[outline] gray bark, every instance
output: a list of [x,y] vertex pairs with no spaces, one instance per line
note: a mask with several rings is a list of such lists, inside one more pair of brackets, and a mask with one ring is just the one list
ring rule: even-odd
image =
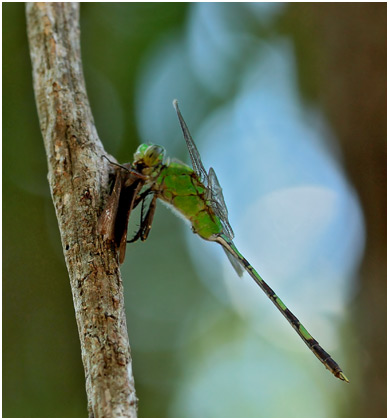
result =
[[80,50],[79,5],[75,3],[27,3],[26,8],[28,34],[32,64],[34,88],[40,124],[48,160],[48,179],[58,221],[66,264],[69,274],[85,372],[89,414],[92,417],[136,417],[137,406],[125,314],[122,282],[115,249],[111,243],[104,242],[96,232],[96,225],[103,203],[103,197],[107,191],[108,169],[107,162],[100,157],[106,153],[98,137],[89,105],[83,76]]

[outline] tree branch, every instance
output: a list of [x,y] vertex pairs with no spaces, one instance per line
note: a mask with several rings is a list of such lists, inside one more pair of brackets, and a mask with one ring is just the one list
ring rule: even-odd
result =
[[96,232],[96,224],[102,205],[102,197],[107,191],[109,169],[105,160],[100,157],[106,154],[98,137],[89,105],[83,75],[80,51],[79,8],[78,3],[28,3],[26,7],[28,34],[33,72],[34,88],[39,118],[48,160],[48,178],[59,226],[66,264],[69,274],[85,372],[89,413],[90,417],[136,417],[137,403],[131,366],[131,358],[126,323],[122,283],[115,249],[112,244],[103,242]]

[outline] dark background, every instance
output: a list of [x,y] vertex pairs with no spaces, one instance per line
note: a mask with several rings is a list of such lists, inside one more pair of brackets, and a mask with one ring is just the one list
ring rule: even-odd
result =
[[[350,384],[335,383],[328,373],[320,371],[317,375],[328,375],[320,385],[314,377],[310,378],[324,396],[318,411],[304,411],[304,402],[314,398],[300,391],[301,399],[284,391],[280,404],[290,408],[290,416],[386,417],[386,3],[288,4],[269,21],[254,18],[244,5],[220,3],[218,7],[243,13],[241,22],[259,41],[283,37],[293,46],[299,92],[306,106],[318,109],[326,116],[342,155],[341,164],[349,182],[357,193],[364,217],[365,241],[364,256],[353,277],[346,312],[349,320],[339,328]],[[47,165],[34,102],[23,4],[3,4],[3,417],[81,417],[87,415],[83,371],[70,289],[46,177]],[[200,280],[183,237],[184,226],[164,209],[158,209],[158,219],[148,242],[135,247],[125,264],[139,263],[133,283],[126,286],[127,315],[134,362],[133,366],[141,417],[233,416],[269,416],[276,411],[267,405],[263,390],[273,390],[270,377],[259,378],[260,387],[251,391],[258,396],[258,406],[237,398],[234,411],[224,410],[216,395],[201,400],[203,405],[197,407],[188,370],[197,370],[196,357],[204,357],[226,340],[239,339],[246,325],[229,304],[222,303]],[[86,3],[81,5],[81,27],[83,63],[88,92],[98,131],[107,149],[121,162],[128,161],[142,136],[136,122],[148,117],[148,111],[140,106],[139,81],[145,79],[145,60],[167,36],[179,37],[193,22],[195,3],[130,3],[124,4]],[[212,309],[197,315],[210,322],[198,323],[197,336],[188,344],[182,344],[182,322],[188,314],[197,320],[196,310],[201,304]],[[233,88],[222,97],[208,92],[208,111],[235,94]],[[216,388],[233,379],[224,371],[215,377]],[[294,387],[294,379],[279,371],[275,376]],[[206,109],[191,119],[191,126],[197,125]],[[186,160],[185,150],[181,148],[179,159]],[[234,394],[223,397],[233,402]],[[169,289],[178,293],[170,298]],[[229,52],[226,39],[224,49]],[[158,321],[158,313],[165,315]]]

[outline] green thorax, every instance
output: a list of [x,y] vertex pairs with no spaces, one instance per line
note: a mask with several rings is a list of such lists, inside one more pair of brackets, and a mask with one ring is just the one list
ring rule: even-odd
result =
[[214,235],[222,233],[223,229],[219,219],[214,212],[206,198],[206,188],[200,181],[194,171],[187,165],[175,162],[172,162],[162,168],[153,188],[157,190],[160,199],[170,205],[182,215],[186,219],[191,222],[193,231],[205,239],[210,239]]

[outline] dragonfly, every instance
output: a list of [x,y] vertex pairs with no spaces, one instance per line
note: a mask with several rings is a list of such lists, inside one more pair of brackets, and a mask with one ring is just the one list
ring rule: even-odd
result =
[[[102,234],[104,239],[114,242],[118,250],[119,262],[123,264],[127,242],[145,241],[149,235],[158,199],[163,201],[177,213],[190,222],[193,232],[205,240],[215,242],[222,246],[236,272],[240,277],[246,271],[286,319],[303,341],[324,366],[337,378],[348,383],[349,381],[338,364],[334,360],[319,344],[240,252],[233,242],[234,234],[228,219],[228,212],[219,181],[213,168],[206,171],[201,160],[200,155],[178,106],[178,101],[173,102],[192,163],[192,167],[170,158],[166,157],[166,151],[162,146],[150,144],[141,144],[134,154],[134,162],[121,165],[110,161],[116,168],[116,176],[114,185],[105,207],[98,221],[98,233]],[[139,230],[131,240],[127,240],[127,226],[131,211],[141,203],[141,218]]]

